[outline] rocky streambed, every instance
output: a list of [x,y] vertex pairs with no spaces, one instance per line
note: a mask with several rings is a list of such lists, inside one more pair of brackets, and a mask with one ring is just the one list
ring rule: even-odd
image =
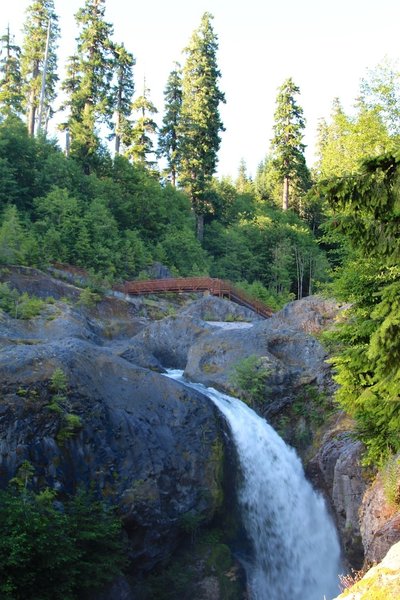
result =
[[[212,403],[203,395],[163,376],[166,367],[184,369],[187,378],[244,397],[301,453],[310,478],[329,500],[349,562],[357,568],[365,561],[381,560],[393,543],[400,539],[399,515],[384,502],[380,480],[376,481],[360,467],[360,444],[351,438],[351,423],[333,408],[330,400],[333,388],[325,351],[314,335],[334,320],[339,309],[334,303],[313,297],[294,302],[268,320],[262,320],[248,310],[221,299],[188,295],[129,299],[106,296],[99,298],[83,297],[81,289],[37,270],[18,267],[2,272],[1,279],[11,287],[47,300],[39,316],[24,321],[0,311],[0,484],[3,488],[26,459],[34,466],[33,485],[39,489],[48,486],[68,495],[81,486],[93,486],[98,496],[117,505],[129,542],[129,579],[119,579],[102,595],[103,600],[142,598],[134,583],[178,555],[197,530],[223,526],[226,535],[219,547],[221,555],[210,570],[210,555],[206,544],[191,567],[196,584],[196,599],[218,600],[238,595],[242,584],[239,563],[221,558],[235,542],[235,506],[232,497],[232,472],[235,459],[225,425]],[[68,381],[65,403],[58,412],[52,411],[51,377],[60,368]],[[255,378],[262,384],[262,396],[250,395],[238,368],[250,356]],[[229,323],[229,328],[216,326],[217,322]]]

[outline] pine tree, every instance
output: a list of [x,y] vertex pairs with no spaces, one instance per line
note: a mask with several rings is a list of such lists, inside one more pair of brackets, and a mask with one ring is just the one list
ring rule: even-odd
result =
[[136,99],[132,105],[132,111],[137,113],[138,117],[132,128],[131,144],[125,154],[134,161],[150,168],[155,167],[155,162],[148,158],[153,152],[153,141],[151,136],[155,134],[157,129],[157,125],[151,116],[158,112],[156,108],[150,99],[150,89],[146,87],[146,82],[144,82],[143,94]]
[[86,0],[84,8],[80,9],[75,16],[80,33],[77,39],[77,52],[68,60],[67,71],[67,78],[63,83],[62,89],[69,95],[62,109],[69,109],[69,114],[63,128],[68,129],[71,139],[71,154],[78,158],[82,163],[86,173],[90,172],[94,158],[100,147],[100,140],[96,128],[98,124],[103,123],[110,125],[113,113],[112,91],[112,81],[115,67],[114,54],[114,48],[111,38],[113,31],[112,25],[104,21],[105,7],[105,0]]
[[272,146],[276,166],[279,172],[283,184],[282,203],[283,210],[287,210],[294,194],[297,190],[303,191],[307,188],[308,172],[304,155],[303,132],[305,125],[302,108],[297,104],[295,96],[301,92],[290,77],[283,84],[279,89],[277,99],[277,105],[275,113],[274,136],[272,140]]
[[17,114],[22,113],[22,103],[23,99],[22,88],[22,81],[20,67],[20,59],[21,49],[15,44],[14,39],[10,32],[10,27],[8,26],[5,34],[0,39],[1,46],[0,55],[0,112],[4,115],[12,113]]
[[193,34],[188,46],[185,50],[186,60],[183,71],[183,84],[182,107],[179,134],[181,138],[181,150],[180,181],[182,186],[187,189],[191,200],[197,223],[197,237],[202,242],[204,226],[204,215],[208,213],[212,207],[207,195],[207,190],[217,166],[217,155],[221,141],[220,132],[224,130],[219,111],[219,103],[225,101],[224,95],[218,87],[218,80],[221,76],[217,63],[217,37],[211,25],[213,17],[210,13],[204,13],[199,27]]
[[116,85],[115,83],[113,94],[116,99],[115,116],[116,118],[114,136],[115,134],[115,153],[119,155],[121,144],[126,147],[128,144],[132,134],[132,125],[130,118],[132,107],[132,98],[134,91],[133,66],[135,65],[135,60],[132,54],[128,52],[123,44],[114,46],[114,52],[116,75]]
[[165,103],[165,112],[162,126],[159,133],[158,146],[158,156],[167,158],[168,173],[173,186],[176,186],[177,173],[179,168],[179,157],[180,143],[178,131],[180,120],[182,104],[182,81],[181,68],[179,63],[175,63],[175,67],[170,73],[164,93]]
[[239,162],[238,176],[235,182],[235,188],[239,194],[249,194],[253,193],[253,183],[251,178],[247,173],[247,166],[245,160],[241,158],[240,164]]
[[[46,131],[47,123],[53,112],[52,104],[56,97],[56,85],[58,80],[57,71],[57,57],[56,52],[59,35],[58,19],[54,7],[54,0],[35,0],[28,8],[26,12],[26,19],[24,27],[24,38],[21,56],[21,71],[24,84],[24,107],[27,117],[28,128],[29,134],[33,136],[39,130]],[[49,34],[49,41],[47,67],[43,82],[43,70],[45,62],[47,40]],[[42,122],[38,123],[42,87],[44,92],[42,99],[43,103],[41,114]]]

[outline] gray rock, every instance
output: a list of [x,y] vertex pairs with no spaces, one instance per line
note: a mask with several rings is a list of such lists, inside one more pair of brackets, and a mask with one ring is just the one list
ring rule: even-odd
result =
[[[173,550],[182,534],[182,523],[187,513],[205,521],[212,518],[220,497],[220,474],[222,455],[217,449],[221,447],[220,424],[216,409],[207,398],[163,376],[134,366],[108,350],[77,339],[69,339],[53,343],[5,348],[0,357],[0,484],[4,486],[25,459],[35,466],[35,486],[47,486],[66,493],[73,493],[79,485],[95,488],[98,495],[117,504],[130,540],[130,554],[137,571],[148,570],[161,561]],[[49,409],[51,398],[48,382],[56,367],[62,368],[69,380],[65,411],[79,416],[82,425],[64,438],[60,436],[65,428],[64,417]]]
[[306,333],[317,333],[324,329],[331,324],[332,324],[342,308],[336,301],[327,299],[317,296],[308,296],[308,297],[289,303],[280,311],[275,314],[273,318],[302,331]]
[[365,549],[365,558],[366,564],[370,564],[381,561],[392,545],[400,540],[400,511],[396,507],[389,505],[385,497],[382,479],[379,474],[373,484],[369,488],[365,494],[360,511],[361,531],[362,538]]
[[329,498],[335,515],[346,557],[352,567],[358,569],[362,567],[364,559],[364,549],[361,538],[359,512],[363,496],[367,486],[360,460],[362,449],[362,443],[353,440],[349,431],[343,431],[339,423],[326,433],[322,440],[319,450],[307,466],[307,472],[316,486],[324,492],[326,497]]
[[321,345],[312,337],[292,328],[285,327],[272,318],[255,324],[252,328],[243,330],[216,330],[205,333],[191,346],[184,375],[189,379],[233,393],[240,394],[241,390],[235,382],[235,367],[245,358],[251,356],[262,357],[263,363],[270,373],[266,381],[266,393],[269,397],[263,413],[268,416],[280,410],[287,401],[292,389],[302,385],[312,383],[323,385],[329,371],[325,361],[326,355]]
[[169,317],[152,323],[144,329],[133,339],[134,345],[140,344],[162,364],[165,368],[173,368],[184,369],[187,361],[189,350],[196,340],[200,338],[205,332],[214,330],[208,325],[199,319],[186,316],[178,317]]
[[264,320],[253,311],[228,300],[216,297],[210,295],[206,295],[195,301],[181,311],[182,315],[196,318],[200,318],[206,321],[246,321],[250,322]]

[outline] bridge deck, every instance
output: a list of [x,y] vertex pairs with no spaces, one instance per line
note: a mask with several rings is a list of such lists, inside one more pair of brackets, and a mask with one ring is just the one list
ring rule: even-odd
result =
[[272,316],[273,310],[234,287],[230,282],[216,278],[202,277],[193,277],[191,278],[174,278],[153,280],[135,281],[131,281],[119,286],[115,286],[115,289],[129,295],[137,295],[154,294],[166,292],[208,292],[215,296],[227,298],[235,302],[252,310],[265,318]]

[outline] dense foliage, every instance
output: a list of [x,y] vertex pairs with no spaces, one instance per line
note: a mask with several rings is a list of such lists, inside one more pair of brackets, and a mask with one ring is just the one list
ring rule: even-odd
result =
[[367,447],[366,462],[380,462],[390,453],[398,452],[400,448],[400,272],[399,264],[400,248],[398,233],[400,225],[400,157],[386,155],[366,162],[360,175],[332,181],[324,186],[327,195],[335,210],[332,226],[351,240],[354,250],[352,260],[347,261],[340,270],[334,289],[337,296],[353,303],[348,319],[330,338],[338,344],[334,363],[337,370],[337,380],[340,385],[337,397],[347,412],[355,417],[359,434]]
[[[103,586],[119,573],[124,564],[120,522],[106,506],[96,501],[88,494],[81,492],[66,502],[56,504],[54,491],[46,490],[38,494],[27,490],[20,471],[19,477],[15,480],[16,488],[0,492],[0,595],[3,600],[74,600],[86,592]],[[30,476],[27,471],[25,479]]]

